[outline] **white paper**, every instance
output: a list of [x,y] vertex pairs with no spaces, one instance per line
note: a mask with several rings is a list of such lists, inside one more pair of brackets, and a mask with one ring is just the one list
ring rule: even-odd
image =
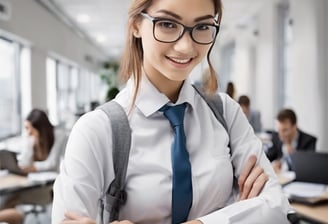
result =
[[[0,177],[7,176],[9,173],[10,172],[6,169],[2,170],[0,170]],[[1,223],[0,222],[0,224],[1,224]]]
[[309,198],[319,197],[323,195],[325,193],[326,185],[322,184],[309,183],[305,182],[299,182],[295,181],[297,182],[293,182],[283,187],[283,191],[288,195],[296,196],[300,197]]
[[33,181],[45,182],[53,180],[55,180],[58,174],[57,172],[37,172],[33,173],[29,173],[28,176],[28,180]]

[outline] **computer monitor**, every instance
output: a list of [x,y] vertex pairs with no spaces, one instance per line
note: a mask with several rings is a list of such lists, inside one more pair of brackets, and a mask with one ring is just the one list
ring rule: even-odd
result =
[[15,152],[10,151],[6,150],[0,150],[0,169],[5,169],[12,173],[20,175],[27,175],[25,174],[24,174],[18,165],[17,157]]
[[322,153],[311,151],[297,151],[291,155],[292,167],[292,168],[295,173],[296,177],[295,181],[299,181],[317,183],[328,184],[328,153]]

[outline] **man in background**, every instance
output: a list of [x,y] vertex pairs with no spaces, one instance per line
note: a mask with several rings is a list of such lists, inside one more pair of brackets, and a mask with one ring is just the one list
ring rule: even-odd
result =
[[239,103],[249,122],[253,128],[255,133],[258,133],[262,131],[261,115],[259,111],[253,110],[250,105],[250,101],[249,97],[245,95],[241,95],[238,100],[238,104]]
[[294,111],[290,109],[282,109],[277,116],[277,132],[272,132],[272,147],[270,147],[266,153],[270,161],[272,161],[273,167],[277,173],[281,170],[292,170],[290,156],[293,153],[297,150],[309,150],[314,151],[316,146],[316,142],[317,138],[300,130],[297,125],[297,119],[296,115]]

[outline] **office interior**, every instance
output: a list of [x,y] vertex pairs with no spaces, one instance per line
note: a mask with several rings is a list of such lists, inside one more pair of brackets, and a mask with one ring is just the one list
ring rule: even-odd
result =
[[[0,0],[0,109],[0,138],[2,146],[24,133],[23,122],[31,108],[39,108],[47,111],[52,124],[68,133],[79,116],[93,109],[95,105],[105,103],[108,88],[115,86],[121,89],[124,85],[116,80],[115,72],[104,65],[119,62],[121,50],[124,45],[124,27],[126,16],[122,12],[126,11],[130,1],[108,1],[114,6],[107,8],[114,14],[107,17],[112,21],[103,21],[101,29],[95,27],[92,33],[92,21],[98,18],[89,18],[90,22],[80,21],[76,17],[90,4],[101,7],[101,1],[89,1],[37,0]],[[231,81],[235,84],[237,96],[245,94],[250,97],[252,106],[260,111],[264,130],[275,130],[277,111],[286,107],[294,109],[298,117],[298,127],[317,137],[317,151],[328,153],[328,12],[328,0],[223,0],[224,8],[220,31],[212,53],[212,62],[219,75],[220,91],[224,92],[226,84]],[[192,71],[191,79],[195,82],[200,81],[202,72],[206,69],[206,61]],[[110,80],[106,82],[101,76],[110,73]],[[109,35],[97,34],[102,30],[109,30]],[[237,12],[229,12],[230,8]]]

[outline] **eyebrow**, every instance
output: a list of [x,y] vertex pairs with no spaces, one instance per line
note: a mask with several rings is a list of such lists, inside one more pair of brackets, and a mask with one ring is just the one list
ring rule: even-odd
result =
[[[158,10],[160,11],[155,11],[157,12],[166,14],[171,16],[179,20],[182,20],[182,17],[170,11],[166,10]],[[214,19],[214,16],[212,15],[203,15],[205,16],[198,17],[193,20],[196,22],[197,22],[208,19]]]

